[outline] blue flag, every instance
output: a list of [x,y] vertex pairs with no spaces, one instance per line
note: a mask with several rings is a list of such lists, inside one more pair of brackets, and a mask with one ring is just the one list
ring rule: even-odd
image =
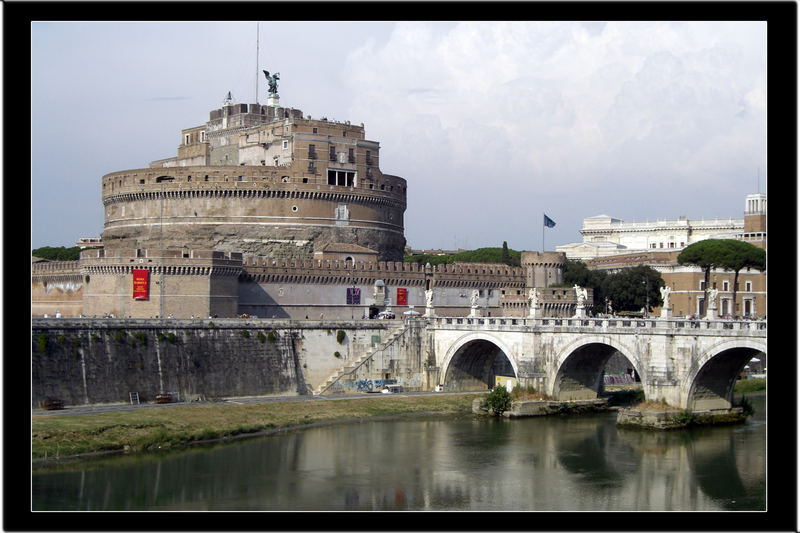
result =
[[544,215],[544,226],[545,226],[550,228],[555,227],[556,223],[545,214]]

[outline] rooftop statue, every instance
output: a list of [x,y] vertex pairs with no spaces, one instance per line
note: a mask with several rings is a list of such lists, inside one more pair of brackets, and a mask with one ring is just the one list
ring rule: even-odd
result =
[[269,86],[268,90],[270,94],[277,94],[277,82],[280,78],[279,77],[279,73],[277,72],[270,76],[269,71],[263,70]]

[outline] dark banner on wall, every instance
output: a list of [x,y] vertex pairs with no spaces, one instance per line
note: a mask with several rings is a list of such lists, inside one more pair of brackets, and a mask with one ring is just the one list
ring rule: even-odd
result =
[[405,288],[397,288],[397,292],[396,301],[398,306],[406,306],[407,304],[407,289]]
[[356,305],[360,304],[360,288],[347,288],[347,298],[346,300],[347,304],[351,304]]
[[133,269],[133,300],[147,300],[149,295],[149,270],[145,269]]

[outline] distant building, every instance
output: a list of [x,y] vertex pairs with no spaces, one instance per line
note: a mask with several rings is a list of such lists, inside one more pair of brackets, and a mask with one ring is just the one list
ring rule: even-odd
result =
[[[674,316],[704,316],[706,311],[704,296],[704,274],[700,268],[676,263],[678,255],[687,245],[709,238],[743,240],[766,250],[766,194],[751,194],[746,197],[744,218],[712,221],[691,221],[683,219],[646,223],[626,223],[606,216],[586,218],[581,233],[584,237],[584,243],[556,247],[570,259],[583,261],[591,269],[617,270],[645,264],[659,271],[666,284],[672,288],[670,299]],[[732,301],[734,272],[717,269],[711,271],[709,283],[711,288],[718,290],[717,308],[719,316],[766,316],[766,272],[746,269],[739,273],[736,307]],[[656,305],[653,312],[660,313],[660,307]]]
[[745,216],[741,219],[710,219],[690,220],[683,216],[673,220],[662,220],[643,222],[628,222],[606,215],[598,215],[584,219],[581,231],[582,242],[557,246],[556,251],[565,253],[567,259],[586,261],[605,257],[643,252],[664,252],[679,251],[691,244],[708,238],[745,240],[761,247],[765,247],[766,237],[766,194],[751,194],[746,197]]

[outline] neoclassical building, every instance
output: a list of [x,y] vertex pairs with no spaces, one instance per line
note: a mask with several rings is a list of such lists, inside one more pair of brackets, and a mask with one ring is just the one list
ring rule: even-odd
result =
[[745,201],[744,218],[690,220],[685,217],[671,220],[662,220],[643,222],[628,222],[605,215],[598,215],[584,219],[580,233],[583,238],[582,242],[557,246],[556,250],[565,254],[568,259],[587,261],[608,257],[634,253],[679,251],[691,244],[708,238],[745,240],[764,248],[766,241],[766,194],[748,194]]
[[[585,219],[581,232],[585,242],[556,247],[570,259],[584,261],[590,269],[616,270],[637,265],[647,265],[658,271],[671,290],[670,303],[675,316],[704,316],[706,310],[705,301],[704,275],[700,268],[678,264],[677,258],[681,250],[690,244],[709,238],[742,240],[767,250],[766,194],[747,194],[743,219],[711,220],[692,221],[683,219],[641,223],[626,223],[603,215]],[[748,269],[740,271],[735,306],[733,300],[734,272],[714,268],[711,273],[709,287],[718,291],[717,307],[719,316],[765,316],[767,311],[767,289],[766,272]],[[655,313],[660,312],[660,307],[655,306]]]

